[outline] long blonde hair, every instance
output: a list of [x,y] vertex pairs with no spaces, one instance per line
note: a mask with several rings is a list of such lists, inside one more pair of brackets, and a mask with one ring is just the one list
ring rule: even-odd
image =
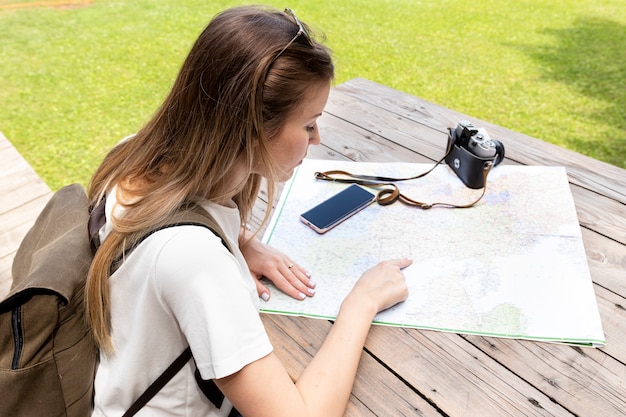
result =
[[[267,141],[278,135],[290,113],[303,101],[307,89],[319,82],[331,80],[335,74],[329,49],[314,40],[312,47],[301,35],[283,51],[284,47],[295,37],[299,28],[287,14],[273,9],[247,6],[228,9],[215,16],[197,39],[185,61],[168,96],[152,118],[132,139],[124,141],[111,150],[93,176],[89,188],[89,200],[95,205],[114,184],[121,193],[128,192],[134,199],[126,204],[123,218],[110,219],[113,229],[96,254],[88,276],[86,295],[87,315],[96,341],[105,353],[111,352],[109,279],[112,261],[123,253],[124,247],[137,234],[163,222],[183,205],[197,200],[222,201],[232,199],[239,207],[242,223],[249,219],[263,178],[250,172],[255,156],[272,172],[278,172],[266,146]],[[242,158],[248,166],[248,176],[233,191],[229,176]],[[274,178],[267,178],[269,204],[274,198]]]

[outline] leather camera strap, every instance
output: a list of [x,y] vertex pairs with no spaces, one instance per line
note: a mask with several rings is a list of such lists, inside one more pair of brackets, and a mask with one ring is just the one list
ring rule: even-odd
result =
[[409,197],[401,193],[399,188],[395,182],[417,179],[425,176],[434,170],[446,157],[448,152],[443,158],[436,162],[432,168],[425,172],[412,177],[402,178],[397,178],[352,174],[342,170],[331,170],[323,172],[317,172],[314,174],[316,179],[334,182],[356,184],[372,188],[379,189],[376,198],[379,205],[389,205],[397,201],[424,209],[429,209],[436,206],[451,208],[470,208],[480,201],[486,193],[487,176],[493,166],[493,162],[486,162],[483,172],[484,187],[480,196],[472,202],[467,204],[456,204],[443,202],[429,203],[420,202]]

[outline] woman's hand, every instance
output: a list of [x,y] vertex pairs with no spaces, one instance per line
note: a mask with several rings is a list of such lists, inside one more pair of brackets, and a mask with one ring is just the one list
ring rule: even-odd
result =
[[405,301],[408,296],[408,288],[402,270],[412,264],[412,260],[408,259],[394,259],[380,262],[380,263],[364,272],[352,289],[344,301],[344,304],[351,304],[364,308],[369,308],[369,311],[372,316],[400,302]]
[[248,233],[243,233],[241,240],[240,248],[244,256],[255,281],[259,297],[266,301],[270,299],[270,294],[269,290],[261,281],[262,276],[269,279],[274,285],[286,294],[298,300],[302,300],[315,294],[315,282],[311,280],[310,273],[295,263],[286,255],[270,246],[263,243],[253,236],[251,239]]

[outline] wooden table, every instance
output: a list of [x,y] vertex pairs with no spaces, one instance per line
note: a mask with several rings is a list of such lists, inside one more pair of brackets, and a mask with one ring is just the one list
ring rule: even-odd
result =
[[[626,414],[626,171],[570,151],[439,106],[363,79],[355,79],[334,88],[324,115],[319,122],[323,145],[310,148],[309,157],[361,161],[398,161],[422,163],[435,161],[443,155],[447,130],[464,118],[484,127],[506,146],[506,164],[559,165],[567,168],[607,342],[606,348],[597,349],[524,341],[375,326],[368,338],[346,416],[618,416]],[[0,295],[8,289],[10,261],[19,242],[50,194],[49,190],[4,138],[0,137],[0,235]],[[329,321],[264,314],[263,320],[279,355],[293,377],[297,377],[321,343],[332,325]],[[259,221],[265,211],[261,200],[252,223]]]

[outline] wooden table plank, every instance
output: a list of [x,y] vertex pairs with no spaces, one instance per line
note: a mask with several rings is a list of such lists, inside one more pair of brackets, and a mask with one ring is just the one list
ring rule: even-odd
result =
[[580,416],[618,416],[626,410],[626,401],[624,386],[626,379],[626,368],[623,363],[597,349],[585,349],[576,347],[558,346],[513,340],[499,340],[495,338],[472,337],[466,337],[491,357],[505,364],[507,368],[524,378],[555,401],[565,407],[574,414]]
[[626,251],[625,246],[596,232],[583,228],[582,235],[588,262],[592,279],[597,285],[608,289],[626,299]]
[[[626,205],[614,199],[570,183],[577,211],[578,218],[581,226],[597,232],[605,236],[622,244],[626,244]],[[602,211],[597,209],[602,206]]]
[[503,366],[494,362],[492,358],[457,335],[431,331],[423,331],[375,326],[371,330],[366,347],[377,358],[389,366],[404,379],[439,407],[446,415],[453,416],[473,415],[487,417],[494,416],[572,416],[568,410],[555,403],[546,395]]

